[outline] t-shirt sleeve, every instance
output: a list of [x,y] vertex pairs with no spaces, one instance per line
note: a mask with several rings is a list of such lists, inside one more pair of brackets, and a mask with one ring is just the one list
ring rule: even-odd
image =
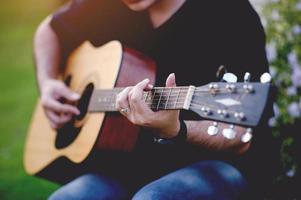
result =
[[[100,45],[111,40],[120,38],[121,30],[126,30],[125,28],[132,19],[132,14],[120,0],[73,0],[72,2],[65,5],[55,12],[50,23],[51,26],[57,35],[64,54],[68,53],[80,44],[85,40],[89,40],[93,43]],[[98,41],[94,41],[96,37]]]
[[91,28],[91,17],[98,14],[94,11],[90,11],[91,8],[101,6],[95,1],[75,0],[68,3],[55,12],[50,23],[51,26],[57,35],[62,48],[64,52],[73,49],[88,37],[89,31]]

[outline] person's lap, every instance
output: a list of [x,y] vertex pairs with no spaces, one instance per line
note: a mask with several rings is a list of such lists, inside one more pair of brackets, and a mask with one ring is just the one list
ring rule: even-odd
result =
[[49,198],[49,200],[83,200],[88,199],[93,200],[106,199],[104,200],[117,199],[127,199],[127,192],[123,186],[116,181],[107,177],[96,174],[86,174],[79,177],[74,180],[63,186],[52,194]]
[[232,166],[224,162],[218,161],[202,161],[170,173],[148,184],[137,190],[133,197],[130,197],[126,186],[122,185],[116,180],[97,174],[89,174],[83,175],[74,180],[62,187],[50,196],[49,200],[71,199],[87,199],[108,200],[112,199],[116,200],[121,199],[147,200],[154,199],[158,200],[162,199],[166,200],[173,199],[173,200],[180,199],[194,200],[195,199],[239,199],[241,194],[246,190],[247,184],[245,180],[238,170]]

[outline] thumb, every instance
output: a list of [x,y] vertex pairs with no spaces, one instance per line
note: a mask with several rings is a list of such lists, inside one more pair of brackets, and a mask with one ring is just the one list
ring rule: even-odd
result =
[[80,96],[80,95],[76,93],[71,90],[64,84],[62,84],[61,88],[57,91],[60,95],[70,101],[74,101],[79,100]]
[[166,81],[166,87],[175,87],[176,85],[176,83],[175,74],[173,73],[169,75]]

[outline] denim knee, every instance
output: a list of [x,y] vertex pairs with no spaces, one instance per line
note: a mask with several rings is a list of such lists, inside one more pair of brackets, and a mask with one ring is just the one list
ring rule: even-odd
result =
[[227,199],[239,199],[241,195],[245,190],[247,186],[246,182],[238,170],[232,166],[224,162],[216,161],[202,161],[171,173],[145,186],[134,195],[133,200],[150,200],[154,199],[159,200],[167,200],[184,199],[189,200],[210,199],[214,200]]
[[204,161],[193,164],[192,167],[199,169],[203,171],[203,173],[216,173],[216,176],[219,176],[223,182],[226,182],[228,186],[229,185],[236,188],[238,187],[243,190],[247,188],[249,186],[248,185],[245,179],[238,169],[237,169],[231,165],[223,161],[213,160],[210,161]]
[[87,174],[79,177],[67,184],[63,186],[52,194],[49,198],[49,200],[82,200],[86,199],[93,200],[119,200],[127,199],[127,193],[125,189],[120,185],[116,182],[105,177],[95,174]]

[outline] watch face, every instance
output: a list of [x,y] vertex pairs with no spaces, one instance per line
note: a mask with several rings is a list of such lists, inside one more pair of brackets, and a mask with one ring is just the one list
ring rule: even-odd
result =
[[164,145],[172,145],[176,144],[176,141],[173,139],[166,139],[155,137],[153,137],[153,140],[155,144]]

